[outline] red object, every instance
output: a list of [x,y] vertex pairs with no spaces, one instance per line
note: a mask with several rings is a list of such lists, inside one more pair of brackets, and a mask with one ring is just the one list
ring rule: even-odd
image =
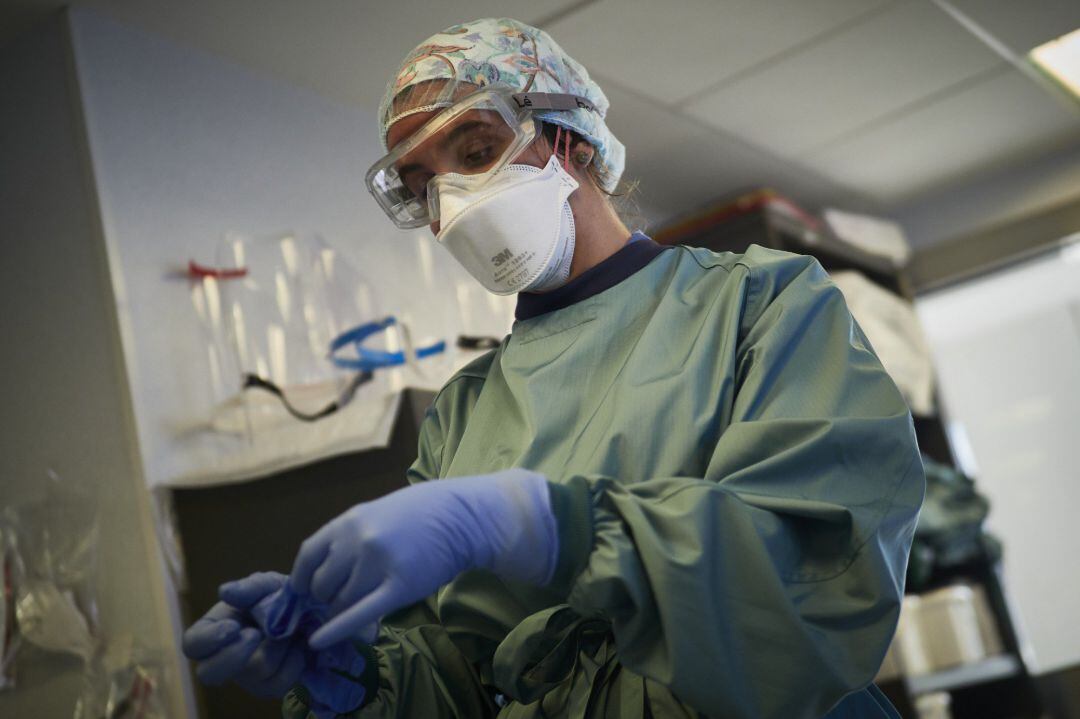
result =
[[222,269],[209,267],[199,264],[193,260],[189,260],[188,267],[188,275],[193,278],[201,278],[212,277],[218,279],[232,279],[245,277],[248,272],[246,268],[238,268]]
[[677,244],[684,238],[695,235],[705,229],[719,224],[731,218],[747,214],[771,206],[796,218],[806,226],[815,230],[821,227],[821,221],[800,208],[790,200],[771,189],[766,188],[747,193],[727,202],[711,206],[681,219],[657,232],[653,239],[662,244]]

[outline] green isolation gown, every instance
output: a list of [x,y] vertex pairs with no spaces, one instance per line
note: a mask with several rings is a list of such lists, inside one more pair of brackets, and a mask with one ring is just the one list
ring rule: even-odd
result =
[[[408,474],[414,483],[524,466],[548,477],[561,541],[555,580],[543,588],[505,583],[486,571],[466,572],[425,602],[387,617],[371,657],[370,699],[350,716],[482,719],[692,717],[794,719],[897,716],[872,682],[896,626],[911,538],[925,484],[909,411],[826,274],[812,258],[751,247],[744,255],[659,245],[642,236],[561,291],[540,314],[522,313],[500,347],[472,362],[443,386],[422,424],[418,458]],[[303,689],[286,696],[284,716],[305,717]]]

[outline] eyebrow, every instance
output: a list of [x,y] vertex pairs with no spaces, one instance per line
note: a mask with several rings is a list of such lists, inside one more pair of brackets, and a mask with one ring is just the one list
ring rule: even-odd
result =
[[[480,120],[472,120],[462,123],[451,130],[440,144],[443,146],[449,145],[464,133],[478,126],[487,126],[491,124]],[[397,169],[398,176],[402,177],[411,172],[419,170],[423,167],[420,163],[410,163]]]

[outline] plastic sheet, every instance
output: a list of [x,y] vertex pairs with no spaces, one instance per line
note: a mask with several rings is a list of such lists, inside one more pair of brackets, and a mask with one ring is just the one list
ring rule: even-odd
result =
[[96,636],[97,610],[93,581],[96,571],[98,527],[94,502],[77,485],[64,481],[51,470],[42,484],[38,495],[4,508],[0,526],[0,547],[3,551],[4,611],[4,641],[1,668],[3,687],[11,687],[15,681],[14,667],[20,645],[25,642],[47,651],[72,654],[89,663],[99,644]]
[[15,613],[21,634],[28,642],[48,651],[72,653],[87,663],[92,657],[96,644],[89,622],[80,607],[80,601],[73,590],[60,588],[52,580],[28,579],[18,587]]
[[166,715],[161,689],[161,670],[157,662],[147,658],[128,635],[114,640],[108,651],[96,657],[84,676],[84,683],[73,714],[73,719],[165,719]]
[[[162,423],[143,425],[139,431],[151,435],[147,475],[152,484],[177,487],[242,481],[337,454],[386,446],[403,388],[438,389],[459,365],[469,360],[450,343],[445,351],[416,361],[416,356],[439,340],[454,338],[456,303],[436,300],[431,285],[444,289],[429,240],[366,248],[364,255],[344,252],[313,233],[292,232],[261,235],[229,234],[220,241],[214,258],[195,263],[197,270],[186,272],[192,311],[181,356],[191,356],[187,374],[176,381],[189,387],[182,402],[163,400]],[[405,365],[375,369],[372,379],[349,391],[357,373],[353,368],[337,367],[328,356],[333,339],[346,331],[393,314],[397,323],[363,341],[366,349],[405,356]],[[243,390],[245,372],[271,381],[300,413],[321,415],[317,421],[299,421],[285,406],[280,397],[249,382],[251,389]],[[361,258],[382,268],[372,284],[358,269]],[[409,291],[395,294],[399,289],[388,277],[409,277]],[[167,545],[171,565],[179,567],[179,551]],[[320,411],[336,400],[340,408],[324,415]],[[511,306],[497,326],[509,325]],[[424,304],[409,304],[413,294],[426,300]],[[349,358],[350,347],[339,354]]]
[[17,588],[22,578],[23,571],[21,559],[18,553],[17,540],[14,526],[6,516],[0,515],[0,592],[0,669],[0,691],[15,688],[15,657],[21,643],[21,638],[15,613]]
[[[337,251],[316,234],[289,232],[276,235],[254,236],[234,233],[226,236],[219,245],[214,273],[203,273],[193,288],[192,301],[203,327],[210,372],[207,380],[217,402],[208,426],[219,432],[243,435],[250,443],[261,430],[294,421],[278,397],[266,392],[245,392],[242,378],[248,373],[281,388],[289,403],[303,413],[313,413],[344,396],[355,378],[355,373],[335,366],[326,358],[331,341],[343,331],[381,317],[371,286]],[[352,399],[360,401],[376,394],[373,387],[362,387]],[[385,337],[373,337],[372,347],[385,349]]]

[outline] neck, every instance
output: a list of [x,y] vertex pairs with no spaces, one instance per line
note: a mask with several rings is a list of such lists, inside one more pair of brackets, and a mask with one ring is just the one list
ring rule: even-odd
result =
[[596,192],[595,201],[582,203],[576,208],[571,195],[571,205],[574,211],[576,240],[574,254],[571,264],[569,280],[572,280],[617,252],[625,246],[631,234],[629,230],[618,217],[606,199]]

